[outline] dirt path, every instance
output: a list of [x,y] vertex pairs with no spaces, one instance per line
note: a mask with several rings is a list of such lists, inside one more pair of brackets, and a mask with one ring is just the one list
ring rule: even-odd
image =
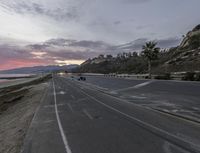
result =
[[[23,143],[24,138],[36,110],[39,105],[42,98],[43,97],[48,86],[48,85],[47,81],[46,83],[42,83],[35,85],[29,86],[24,90],[20,91],[21,96],[20,98],[19,94],[15,94],[15,96],[18,95],[18,98],[11,98],[12,94],[10,95],[9,95],[8,99],[12,99],[6,105],[0,106],[0,153],[20,153],[21,147]],[[1,97],[0,101],[2,101]]]

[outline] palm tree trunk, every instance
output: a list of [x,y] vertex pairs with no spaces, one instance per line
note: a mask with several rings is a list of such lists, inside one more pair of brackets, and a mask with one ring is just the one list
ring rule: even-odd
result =
[[148,69],[149,75],[149,79],[151,79],[151,60],[149,60],[148,63]]

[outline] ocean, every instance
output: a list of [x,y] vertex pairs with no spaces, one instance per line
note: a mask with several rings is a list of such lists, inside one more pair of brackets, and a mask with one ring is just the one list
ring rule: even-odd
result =
[[5,82],[15,81],[16,80],[20,78],[25,77],[31,76],[31,74],[0,74],[0,83]]

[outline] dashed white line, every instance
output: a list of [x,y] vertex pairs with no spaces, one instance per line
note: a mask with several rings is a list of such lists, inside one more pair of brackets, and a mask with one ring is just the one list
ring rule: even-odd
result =
[[60,91],[58,94],[64,95],[66,93],[64,91]]
[[90,119],[93,120],[93,118],[91,114],[85,109],[83,109],[84,114]]
[[71,95],[72,99],[75,99],[74,95]]
[[67,103],[68,106],[72,112],[74,112],[72,107],[70,103]]
[[60,119],[58,112],[57,103],[56,94],[55,90],[55,86],[53,78],[52,77],[53,87],[54,99],[55,105],[55,109],[56,117],[58,124],[59,128],[62,138],[63,142],[65,147],[66,153],[72,153],[71,149],[70,148],[66,137],[64,133],[64,132]]
[[124,91],[131,89],[137,89],[145,86],[153,82],[154,81],[149,81],[139,84],[136,85],[131,87],[121,89],[115,90],[115,92]]
[[142,83],[135,86],[133,87],[136,89],[147,85],[153,82],[154,81],[149,81]]

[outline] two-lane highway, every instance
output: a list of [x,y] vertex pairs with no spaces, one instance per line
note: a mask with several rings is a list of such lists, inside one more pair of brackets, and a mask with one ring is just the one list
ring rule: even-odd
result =
[[45,97],[33,120],[31,127],[26,137],[24,147],[21,153],[179,153],[200,152],[200,125],[170,116],[169,116],[140,107],[139,107],[124,100],[98,91],[70,79],[61,77],[55,75],[49,84],[51,84]]
[[104,91],[110,92],[110,93],[127,100],[133,103],[147,107],[157,110],[186,118],[200,122],[200,91],[200,82],[183,81],[167,80],[144,80],[116,78],[112,77],[94,76],[87,76],[87,80],[86,82],[95,86],[100,87]]

